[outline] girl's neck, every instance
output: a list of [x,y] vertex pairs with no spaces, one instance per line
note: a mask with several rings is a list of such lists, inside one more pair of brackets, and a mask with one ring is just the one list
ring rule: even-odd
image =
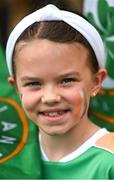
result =
[[73,129],[65,134],[64,135],[52,136],[46,134],[42,131],[40,131],[41,135],[41,145],[43,149],[43,150],[50,161],[58,161],[62,158],[76,150],[78,148],[87,140],[96,132],[100,129],[99,127],[94,124],[90,121],[86,121],[86,124],[82,130],[82,125],[76,125],[79,127]]

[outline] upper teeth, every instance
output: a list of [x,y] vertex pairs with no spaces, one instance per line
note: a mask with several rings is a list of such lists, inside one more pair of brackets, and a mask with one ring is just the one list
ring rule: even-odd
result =
[[64,112],[45,112],[44,114],[48,116],[56,116],[62,114]]

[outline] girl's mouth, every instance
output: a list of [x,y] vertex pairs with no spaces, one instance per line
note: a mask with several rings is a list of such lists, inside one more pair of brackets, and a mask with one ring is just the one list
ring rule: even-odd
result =
[[61,111],[46,112],[40,112],[40,114],[45,115],[43,116],[56,117],[64,114],[69,110],[63,110]]
[[65,119],[66,115],[68,114],[69,110],[60,110],[58,111],[51,111],[48,112],[46,111],[38,113],[47,121],[54,122],[60,122]]

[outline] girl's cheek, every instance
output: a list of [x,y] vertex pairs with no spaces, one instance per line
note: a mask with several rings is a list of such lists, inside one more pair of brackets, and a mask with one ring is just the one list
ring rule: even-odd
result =
[[22,106],[26,112],[26,110],[28,110],[32,109],[33,104],[32,99],[32,97],[31,96],[26,94],[22,94],[21,96],[21,100]]
[[30,119],[31,117],[30,116],[32,109],[31,110],[32,106],[32,105],[30,101],[30,97],[24,94],[22,94],[21,97],[21,103],[24,110],[26,114]]
[[32,111],[35,110],[35,109],[39,104],[41,100],[41,96],[40,93],[34,92],[35,91],[31,92],[26,92],[22,93],[21,98],[21,102],[24,109],[28,111]]

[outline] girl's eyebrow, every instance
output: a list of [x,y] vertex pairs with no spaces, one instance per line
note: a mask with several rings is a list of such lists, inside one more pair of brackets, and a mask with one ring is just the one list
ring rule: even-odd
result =
[[66,77],[70,76],[73,76],[80,77],[80,73],[78,72],[70,72],[62,74],[58,77],[62,77],[60,78],[64,77],[68,76]]
[[[69,73],[58,74],[60,75],[56,78],[62,78],[71,76],[80,77],[80,73],[78,72],[67,72]],[[25,77],[21,77],[21,81],[41,81],[41,78],[37,77],[23,76]]]
[[39,80],[40,82],[41,79],[37,77],[36,77],[25,76],[21,78],[21,81],[27,81],[25,80],[30,81],[38,80],[37,81]]

